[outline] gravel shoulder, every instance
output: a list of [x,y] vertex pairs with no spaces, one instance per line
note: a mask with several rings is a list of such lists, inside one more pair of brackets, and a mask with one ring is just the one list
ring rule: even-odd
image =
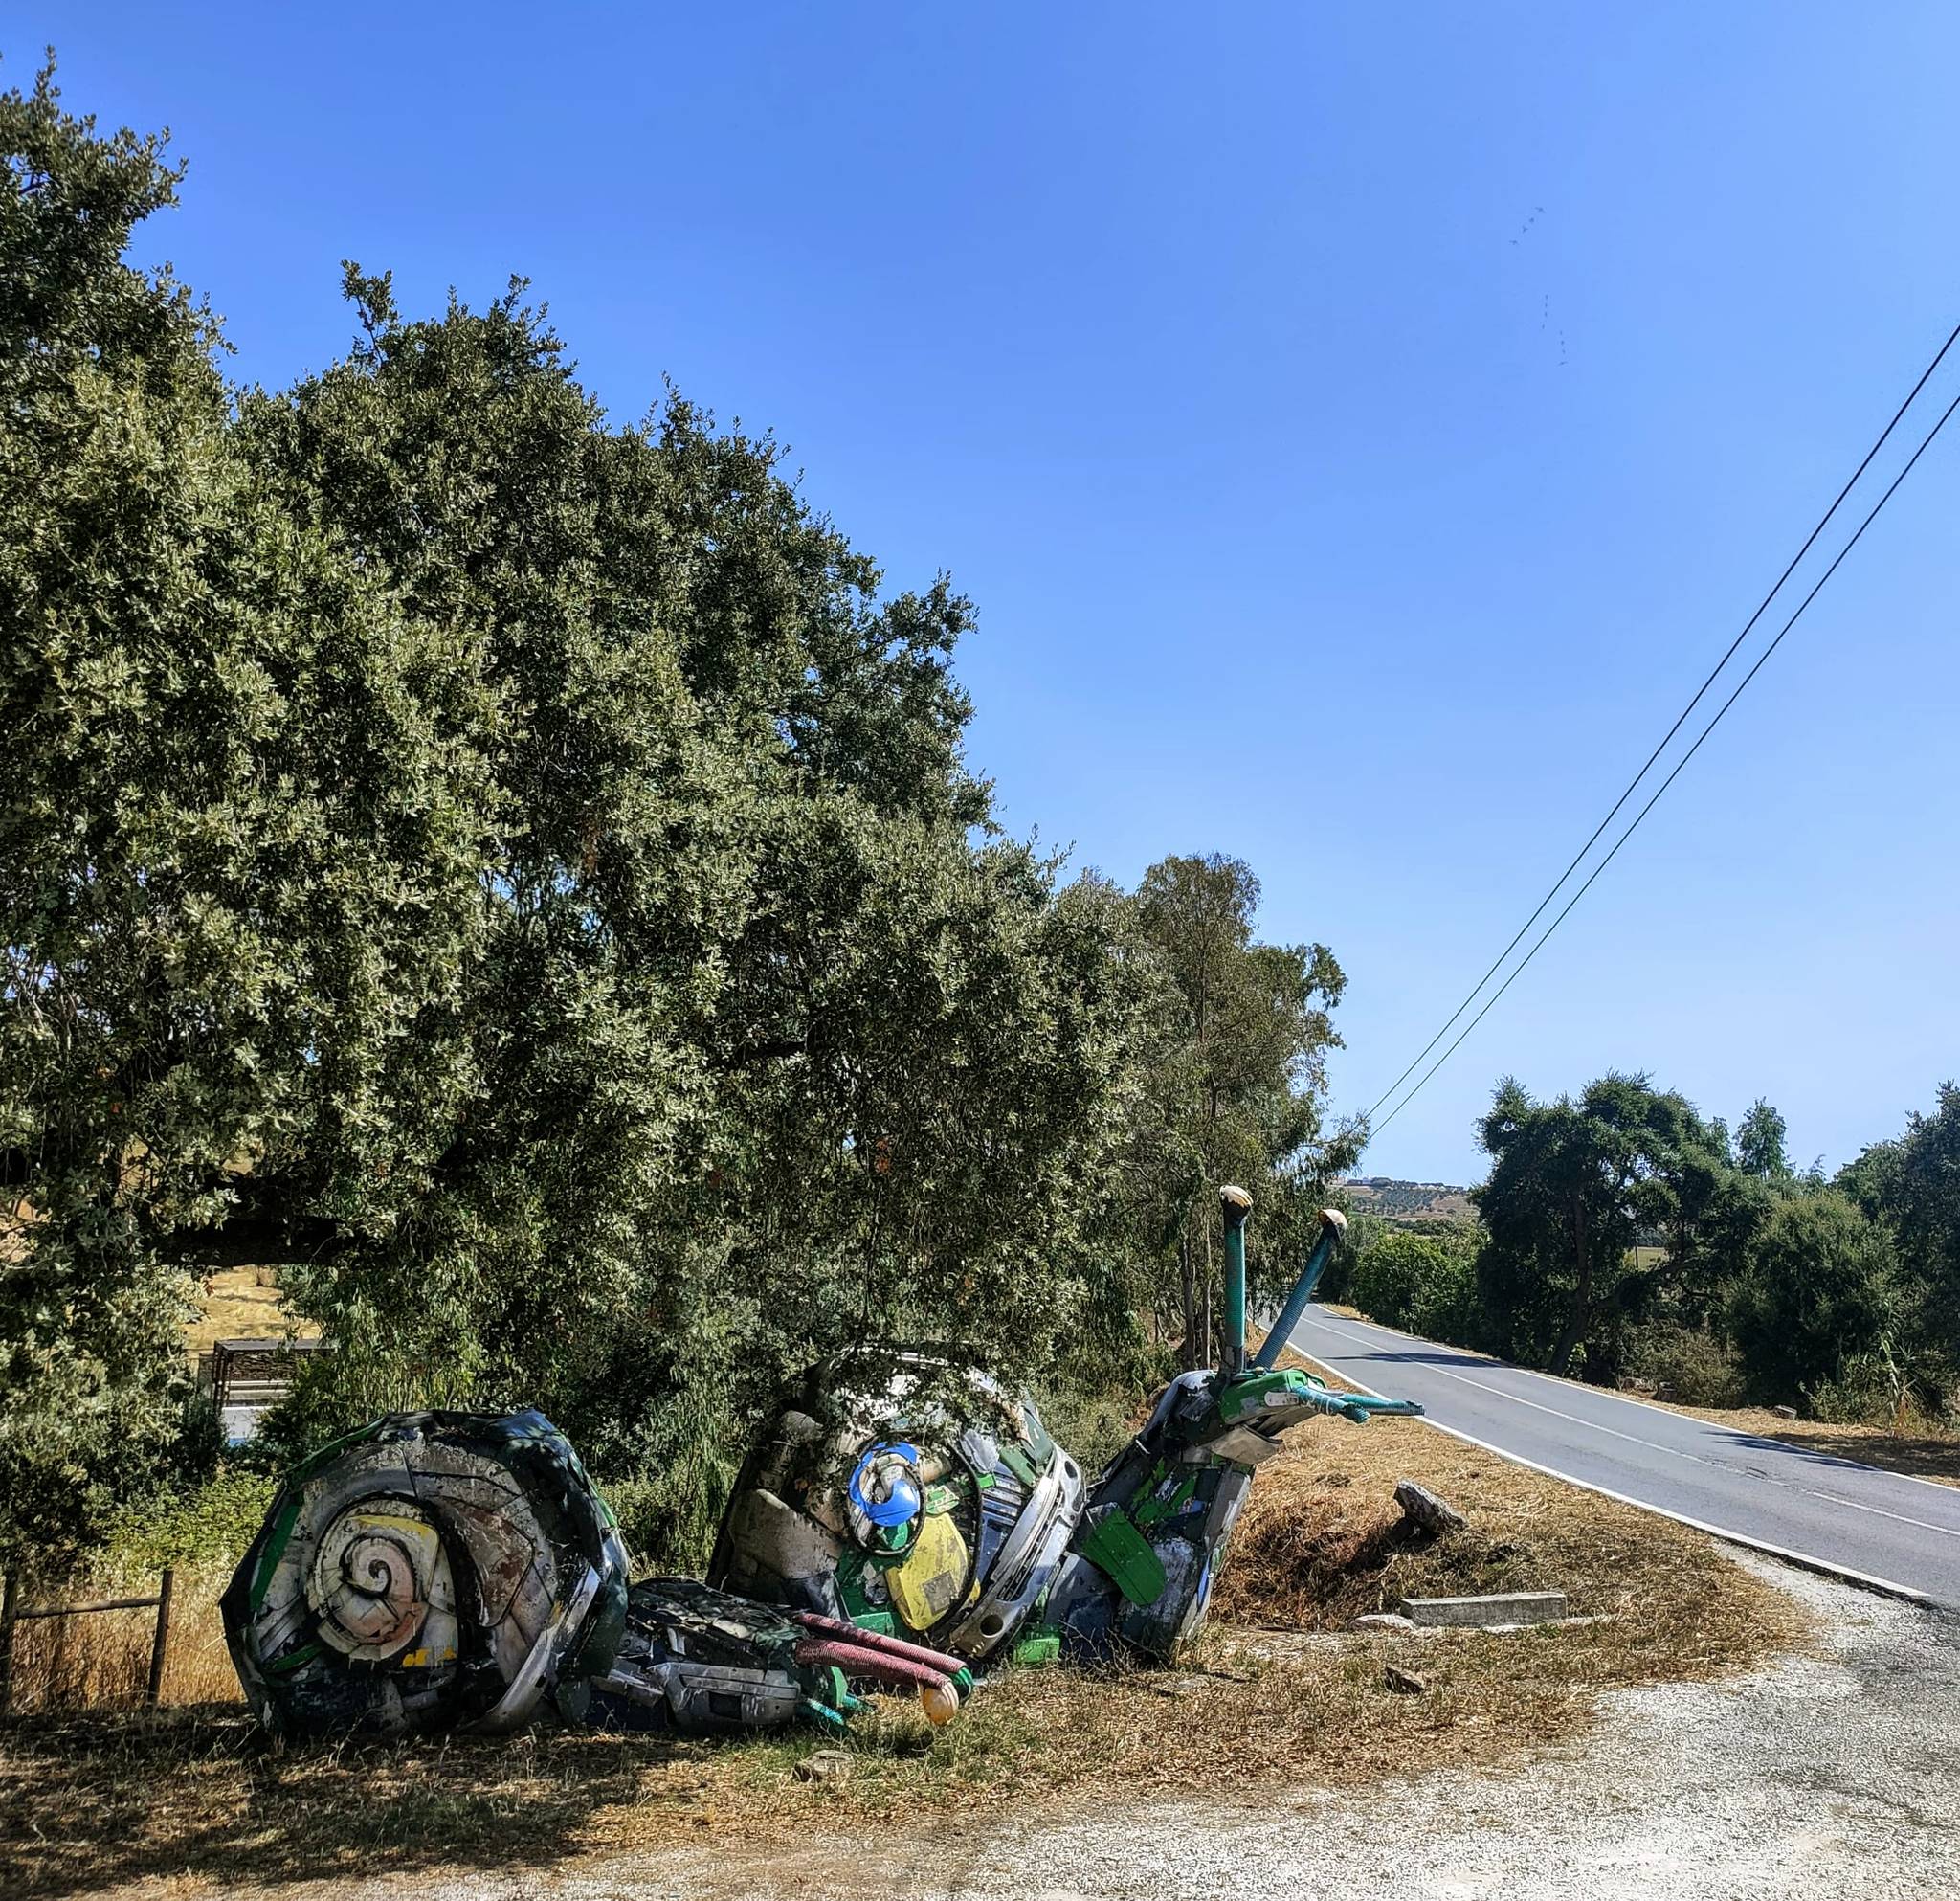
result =
[[1658,1890],[1712,1901],[1806,1901],[1819,1893],[1855,1892],[1864,1901],[1960,1892],[1960,1619],[1911,1608],[1747,1556],[1742,1561],[1818,1614],[1825,1632],[1817,1650],[1727,1681],[1609,1692],[1583,1741],[1539,1753],[1515,1771],[1443,1774],[1344,1795],[1302,1791],[1252,1809],[1223,1803],[1104,1803],[1095,1811],[1043,1815],[1038,1790],[983,1822],[839,1830],[762,1853],[702,1848],[631,1859],[599,1859],[508,1878],[372,1880],[281,1890],[316,1901],[606,1901],[627,1893],[652,1901],[734,1901],[734,1896],[929,1897],[929,1901],[1136,1901],[1173,1893],[1195,1901],[1324,1890],[1361,1901],[1501,1896],[1506,1901],[1652,1901]]

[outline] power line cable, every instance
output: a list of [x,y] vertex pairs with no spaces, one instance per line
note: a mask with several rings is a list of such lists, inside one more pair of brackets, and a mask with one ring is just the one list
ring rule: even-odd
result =
[[1838,494],[1733,641],[1601,821],[1497,958],[1437,1032],[1367,1112],[1369,1120],[1391,1099],[1458,1020],[1506,960],[1602,836],[1753,629],[1833,517],[1959,337],[1960,325],[1956,325]]
[[1370,1134],[1376,1134],[1398,1115],[1457,1050],[1525,969],[1626,842],[1702,746],[1846,557],[1960,405],[1960,396],[1955,396],[1859,527],[1785,624],[1613,846],[1526,954],[1440,1057]]

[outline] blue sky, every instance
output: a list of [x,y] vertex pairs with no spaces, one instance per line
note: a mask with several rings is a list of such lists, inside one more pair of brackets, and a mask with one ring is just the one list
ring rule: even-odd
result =
[[[1536,902],[1736,631],[1960,313],[1953,238],[1960,11],[1939,5],[772,7],[167,10],[70,3],[9,9],[10,83],[55,42],[70,108],[173,134],[190,168],[183,207],[141,235],[224,313],[240,377],[279,383],[345,348],[337,260],[390,268],[412,312],[530,275],[597,396],[622,420],[644,412],[670,374],[691,397],[787,440],[812,498],[905,586],[947,568],[981,610],[961,671],[979,705],[970,747],[1009,822],[1128,883],[1167,851],[1233,851],[1264,880],[1266,935],[1329,942],[1349,974],[1334,1107],[1364,1108],[1411,1058]],[[1369,1152],[1369,1172],[1465,1181],[1482,1173],[1473,1126],[1501,1072],[1553,1093],[1614,1066],[1644,1070],[1731,1120],[1761,1093],[1784,1109],[1797,1159],[1846,1160],[1960,1070],[1956,594],[1957,423],[1598,884],[1465,1046]]]

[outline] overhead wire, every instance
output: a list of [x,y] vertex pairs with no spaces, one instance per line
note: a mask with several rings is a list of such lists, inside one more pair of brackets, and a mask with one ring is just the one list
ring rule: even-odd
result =
[[1366,1120],[1371,1118],[1400,1088],[1488,984],[1601,838],[1763,616],[1793,573],[1824,530],[1960,336],[1960,324],[1956,324],[1858,466],[1749,618],[1582,847],[1564,869],[1507,945],[1430,1040],[1369,1109]]
[[1542,934],[1446,1050],[1370,1134],[1377,1134],[1406,1107],[1457,1050],[1527,966],[1662,796],[1843,562],[1960,405],[1960,396],[1954,397],[1846,544],[1657,790]]

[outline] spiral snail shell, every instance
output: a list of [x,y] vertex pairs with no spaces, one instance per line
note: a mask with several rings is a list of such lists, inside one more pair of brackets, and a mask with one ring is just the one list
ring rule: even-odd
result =
[[497,1416],[441,1413],[387,1416],[315,1456],[289,1478],[221,1601],[228,1642],[242,1684],[262,1723],[284,1734],[520,1726],[566,1683],[607,1669],[624,1627],[628,1557],[617,1531],[568,1443],[538,1413]]
[[338,1516],[319,1541],[306,1593],[319,1618],[320,1639],[352,1661],[382,1662],[408,1651],[434,1613],[445,1618],[453,1649],[455,1599],[451,1570],[439,1530],[416,1503],[391,1500],[379,1508],[357,1506]]

